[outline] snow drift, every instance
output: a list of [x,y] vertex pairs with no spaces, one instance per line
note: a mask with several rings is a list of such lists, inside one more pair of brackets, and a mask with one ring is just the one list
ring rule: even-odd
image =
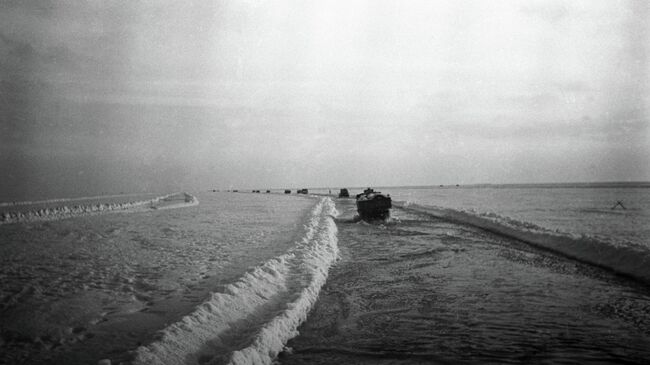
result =
[[[63,205],[25,211],[0,213],[0,224],[21,223],[26,222],[58,220],[77,217],[119,212],[139,212],[154,209],[170,209],[198,205],[199,202],[197,198],[187,193],[173,193],[146,200],[134,201],[119,203],[110,203],[112,202],[82,205]],[[56,202],[68,203],[74,200],[59,199],[36,203],[58,203]],[[23,205],[34,204],[30,202],[22,202],[25,204],[19,203],[13,205]],[[107,196],[107,200],[115,196]]]
[[198,363],[219,364],[270,364],[290,338],[296,336],[298,326],[305,320],[327,278],[329,268],[338,257],[337,230],[331,216],[337,213],[330,198],[322,198],[312,211],[303,236],[288,252],[256,267],[234,283],[227,285],[223,291],[215,293],[192,313],[162,331],[160,339],[137,350],[135,364],[194,364]]
[[519,221],[492,213],[482,214],[439,207],[424,206],[412,203],[397,203],[402,208],[424,213],[436,218],[477,227],[493,233],[519,240],[543,249],[548,250],[572,259],[604,268],[617,273],[637,279],[646,283],[650,283],[650,258],[647,249],[633,245],[607,241],[583,235],[580,236],[546,229],[532,223]]

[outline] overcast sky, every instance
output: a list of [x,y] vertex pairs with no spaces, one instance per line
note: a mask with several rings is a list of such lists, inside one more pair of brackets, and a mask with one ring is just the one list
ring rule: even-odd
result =
[[136,1],[1,1],[0,6],[0,168],[2,199],[164,189],[305,187],[650,180],[650,3],[646,1],[585,0],[549,1]]

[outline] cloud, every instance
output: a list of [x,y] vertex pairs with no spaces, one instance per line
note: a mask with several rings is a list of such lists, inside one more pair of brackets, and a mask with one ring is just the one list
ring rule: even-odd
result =
[[572,8],[571,4],[565,1],[531,1],[521,4],[521,11],[525,14],[532,17],[536,17],[549,23],[555,25],[570,18],[575,17],[577,14],[576,10]]
[[[381,184],[427,184],[439,174],[450,181],[485,182],[480,179],[523,179],[533,172],[543,180],[563,179],[559,171],[571,169],[581,181],[596,176],[576,165],[594,165],[613,160],[636,167],[648,152],[648,24],[649,6],[643,1],[534,1],[524,3],[508,0],[493,2],[422,1],[286,2],[65,2],[7,1],[0,3],[0,44],[1,98],[3,173],[22,161],[31,179],[42,169],[62,186],[70,180],[42,166],[55,165],[62,171],[83,171],[86,181],[133,181],[132,186],[153,186],[163,170],[175,184],[186,179],[222,182],[268,181],[268,185],[280,186],[293,182],[302,186],[336,180],[338,185],[365,184],[365,178]],[[614,180],[635,169],[601,168],[603,178]],[[650,178],[649,172],[639,167],[636,176]],[[608,152],[622,158],[606,158]]]

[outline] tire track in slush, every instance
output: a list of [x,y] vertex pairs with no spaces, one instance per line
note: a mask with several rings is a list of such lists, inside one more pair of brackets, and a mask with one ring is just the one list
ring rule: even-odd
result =
[[288,349],[278,357],[283,365],[345,363],[368,364],[481,363],[489,362],[508,363],[553,362],[585,363],[590,361],[642,363],[650,357],[650,317],[648,310],[650,295],[648,287],[598,268],[475,228],[447,222],[425,215],[393,208],[393,218],[387,223],[349,223],[354,213],[353,201],[337,200],[338,208],[342,214],[338,224],[341,259],[333,269],[309,318],[299,329],[300,335],[288,342]]

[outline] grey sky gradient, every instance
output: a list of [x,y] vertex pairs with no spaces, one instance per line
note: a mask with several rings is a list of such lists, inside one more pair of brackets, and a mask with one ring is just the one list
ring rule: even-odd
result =
[[650,180],[650,59],[650,3],[643,1],[277,1],[74,1],[0,1],[0,167],[2,200],[164,189],[450,184]]

